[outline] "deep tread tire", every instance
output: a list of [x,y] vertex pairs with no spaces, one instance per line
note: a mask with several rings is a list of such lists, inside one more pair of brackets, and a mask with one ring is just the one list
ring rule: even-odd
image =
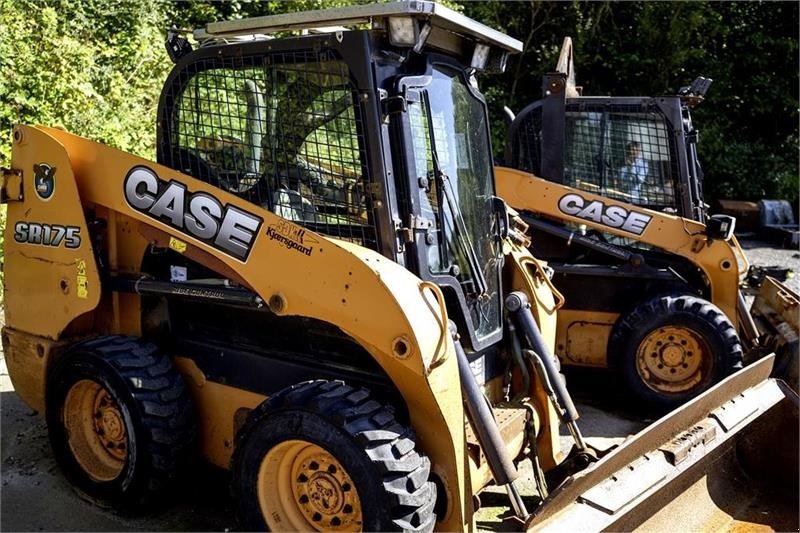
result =
[[[191,400],[181,375],[173,366],[171,360],[160,352],[155,345],[132,337],[105,336],[76,345],[55,364],[48,375],[46,398],[46,416],[51,446],[58,464],[75,487],[91,497],[124,509],[140,507],[151,503],[176,481],[181,470],[192,462],[195,456],[195,421]],[[70,388],[79,380],[92,380],[105,388],[122,413],[128,440],[127,456],[119,476],[109,481],[98,481],[92,478],[76,460],[70,448],[63,418],[64,401]]]
[[262,531],[268,528],[258,502],[257,487],[259,466],[270,449],[287,440],[300,439],[317,444],[336,457],[350,474],[357,488],[363,512],[362,531],[404,531],[423,532],[432,531],[436,521],[434,510],[437,493],[436,485],[429,479],[431,461],[416,449],[413,431],[395,420],[393,408],[373,400],[366,389],[354,389],[340,382],[318,380],[299,384],[280,391],[251,412],[246,423],[237,435],[235,451],[232,460],[232,487],[240,525],[247,531]]
[[[669,409],[676,407],[693,398],[742,367],[743,349],[735,327],[721,310],[707,300],[689,295],[668,295],[655,297],[640,304],[618,321],[609,341],[609,365],[621,378],[629,393],[655,407]],[[686,392],[680,393],[658,392],[645,383],[636,368],[637,349],[651,331],[666,326],[687,327],[699,334],[709,347],[712,355],[711,370],[708,377]]]

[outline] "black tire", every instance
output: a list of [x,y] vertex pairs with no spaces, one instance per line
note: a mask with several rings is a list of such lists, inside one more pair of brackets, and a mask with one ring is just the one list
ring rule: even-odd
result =
[[[123,509],[134,509],[154,502],[154,497],[161,494],[175,482],[181,469],[192,462],[195,455],[194,436],[194,415],[191,402],[182,377],[174,368],[171,361],[152,344],[135,338],[119,336],[105,336],[77,345],[55,364],[48,376],[46,396],[46,416],[50,441],[57,462],[73,485],[90,497]],[[89,422],[76,426],[74,416],[66,415],[68,400],[72,406],[78,394],[88,395],[96,385],[106,390],[100,404],[114,408],[110,421],[123,429],[125,442],[110,463],[114,467],[99,467],[86,460],[88,450],[96,451],[96,446],[82,446],[79,442],[81,433],[89,434],[83,441],[100,440],[106,434],[77,431],[89,426]],[[95,406],[95,419],[103,418]],[[75,451],[75,448],[84,450],[83,455]]]
[[[639,305],[618,320],[609,342],[609,365],[620,376],[629,393],[652,406],[667,409],[671,409],[688,401],[742,367],[743,350],[735,327],[721,310],[703,298],[687,295],[655,297]],[[687,379],[685,383],[674,383],[660,380],[658,375],[640,369],[654,364],[679,375],[684,364],[689,368],[697,365],[698,371]],[[702,359],[690,359],[698,355],[684,348],[669,334],[677,330],[679,339],[685,333],[691,348],[693,342],[701,348]],[[657,339],[664,334],[664,346],[658,349],[644,350],[654,344],[646,344],[653,339]],[[672,359],[665,359],[667,344],[674,350]],[[682,356],[684,362],[674,368],[669,366]],[[650,362],[642,362],[644,357],[653,357]],[[685,339],[681,338],[680,343],[685,344]]]
[[[237,437],[232,463],[232,485],[239,523],[247,531],[262,531],[268,529],[259,500],[259,471],[268,453],[283,443],[299,439],[318,446],[338,460],[355,485],[362,512],[361,531],[432,531],[435,524],[436,485],[429,479],[430,461],[416,449],[412,430],[396,421],[392,408],[374,401],[366,389],[354,389],[342,383],[319,380],[295,385],[275,394],[253,411]],[[328,516],[323,516],[317,529],[331,529]]]

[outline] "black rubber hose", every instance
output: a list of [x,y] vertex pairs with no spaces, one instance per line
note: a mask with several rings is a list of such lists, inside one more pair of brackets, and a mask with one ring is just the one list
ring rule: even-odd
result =
[[[477,383],[471,370],[465,353],[456,335],[454,335],[454,340],[461,384],[462,393],[469,417],[495,481],[499,485],[506,485],[514,481],[518,476],[517,470],[507,451],[505,443],[487,402]],[[451,322],[450,327],[452,333],[456,332],[455,327]]]
[[521,292],[512,292],[506,297],[505,304],[507,310],[512,314],[520,329],[528,340],[533,351],[539,355],[548,378],[553,388],[559,403],[564,412],[563,414],[564,422],[573,422],[578,420],[579,416],[572,399],[555,364],[553,356],[543,339],[537,324],[532,314],[527,296]]

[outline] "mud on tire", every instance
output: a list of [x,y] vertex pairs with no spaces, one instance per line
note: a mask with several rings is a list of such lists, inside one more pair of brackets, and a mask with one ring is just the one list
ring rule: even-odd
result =
[[[354,389],[340,382],[319,380],[298,384],[275,394],[253,411],[237,437],[232,464],[232,486],[240,526],[246,530],[284,530],[304,529],[274,518],[267,522],[259,497],[264,495],[264,479],[259,473],[272,451],[292,442],[306,443],[322,449],[340,463],[355,486],[362,513],[359,528],[364,531],[432,531],[435,524],[436,485],[429,479],[430,461],[416,449],[413,431],[395,420],[393,408],[373,400],[366,389]],[[306,519],[310,528],[321,530],[335,529],[341,524],[329,515],[320,514]],[[279,498],[276,490],[266,497]],[[277,505],[271,499],[268,507]],[[289,501],[288,506],[300,504]]]
[[46,397],[46,417],[51,445],[57,462],[69,480],[89,497],[123,508],[134,508],[154,502],[154,498],[174,483],[183,467],[194,460],[195,421],[191,401],[181,376],[173,366],[171,360],[150,343],[135,338],[119,336],[106,336],[76,345],[55,364],[48,374]]

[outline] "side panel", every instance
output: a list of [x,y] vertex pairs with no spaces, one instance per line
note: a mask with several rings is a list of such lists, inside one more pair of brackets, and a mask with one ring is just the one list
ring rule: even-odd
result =
[[63,148],[57,145],[51,150],[27,149],[47,143],[55,143],[46,133],[30,128],[16,128],[11,167],[22,172],[23,202],[8,202],[7,221],[4,237],[5,308],[6,322],[16,330],[35,334],[55,340],[73,319],[96,308],[100,299],[100,282],[91,241],[70,160]]
[[36,411],[43,412],[45,407],[45,392],[44,387],[47,369],[50,362],[64,347],[63,343],[56,342],[48,338],[28,334],[5,326],[2,333],[2,344],[9,375],[15,391],[26,404]]
[[603,367],[607,366],[607,348],[612,329],[620,315],[614,313],[560,309],[556,337],[556,352],[565,363],[584,366]]
[[265,396],[207,380],[191,358],[176,356],[174,360],[175,366],[183,375],[191,393],[198,419],[203,421],[199,429],[201,449],[206,460],[221,468],[228,468],[233,451],[236,432],[246,419],[247,412],[256,407],[265,400]]

